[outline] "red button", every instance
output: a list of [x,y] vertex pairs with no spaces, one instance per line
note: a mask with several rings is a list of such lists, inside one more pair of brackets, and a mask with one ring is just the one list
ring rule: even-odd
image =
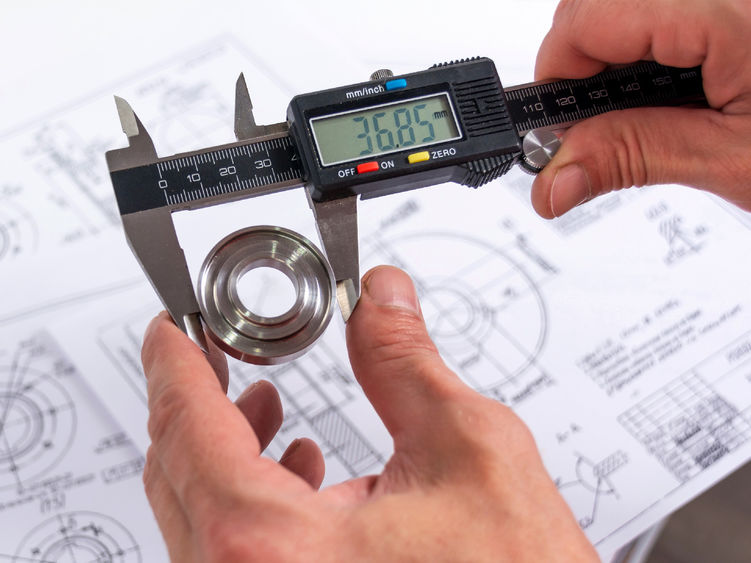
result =
[[364,163],[357,165],[357,171],[359,175],[364,173],[371,172],[379,170],[379,163],[376,161],[372,161],[370,162]]

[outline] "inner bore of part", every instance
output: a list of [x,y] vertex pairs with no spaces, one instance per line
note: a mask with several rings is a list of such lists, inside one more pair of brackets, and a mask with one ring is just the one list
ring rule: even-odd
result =
[[289,311],[295,303],[297,298],[297,293],[293,282],[283,271],[267,266],[257,266],[250,269],[239,278],[236,285],[237,293],[242,303],[249,311],[261,317],[270,318],[280,316]]

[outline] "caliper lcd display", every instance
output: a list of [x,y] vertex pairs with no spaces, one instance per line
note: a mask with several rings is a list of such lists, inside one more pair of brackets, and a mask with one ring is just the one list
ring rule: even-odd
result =
[[311,127],[322,166],[329,166],[414,148],[422,147],[461,138],[459,126],[448,95],[442,94],[417,97],[404,101],[379,105],[310,119]]

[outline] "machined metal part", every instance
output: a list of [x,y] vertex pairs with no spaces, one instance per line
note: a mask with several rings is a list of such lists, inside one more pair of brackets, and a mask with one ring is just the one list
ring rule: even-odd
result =
[[[219,242],[207,256],[201,268],[198,283],[198,300],[204,322],[209,330],[209,337],[226,353],[243,361],[264,365],[282,363],[299,357],[321,336],[331,319],[335,290],[333,273],[323,253],[311,242],[301,235],[285,228],[269,226],[256,226],[237,231]],[[295,302],[288,311],[273,317],[262,316],[252,311],[242,302],[237,288],[239,280],[251,270],[260,267],[273,268],[285,274],[293,284],[296,294]]]
[[541,172],[544,167],[548,164],[561,146],[561,138],[563,131],[559,130],[535,129],[526,134],[523,139],[522,144],[523,153],[520,162],[521,167],[524,171],[534,174]]
[[308,191],[309,201],[314,213],[318,232],[335,276],[337,300],[345,323],[347,322],[359,298],[360,287],[358,230],[357,215],[357,196],[350,196],[345,198],[321,202],[312,201]]

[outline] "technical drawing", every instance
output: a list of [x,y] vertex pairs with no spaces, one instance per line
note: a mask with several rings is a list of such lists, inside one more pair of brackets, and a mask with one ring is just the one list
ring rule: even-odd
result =
[[225,101],[225,96],[216,91],[216,86],[208,82],[199,82],[190,84],[176,84],[168,83],[163,86],[158,103],[157,118],[153,126],[149,124],[149,129],[159,141],[159,149],[162,154],[173,154],[213,143],[227,142],[231,138],[232,132],[230,126],[233,121],[233,109]]
[[475,389],[508,404],[515,404],[554,382],[537,365],[536,360],[545,342],[547,314],[539,288],[540,280],[534,280],[520,264],[525,261],[541,271],[541,277],[549,277],[552,272],[549,265],[542,269],[543,260],[530,260],[532,252],[529,242],[520,236],[514,245],[501,249],[475,238],[446,232],[433,232],[403,236],[393,241],[374,240],[366,261],[369,266],[385,263],[398,266],[408,271],[416,285],[429,331],[444,359]]
[[611,476],[628,463],[628,457],[623,451],[619,450],[596,463],[584,456],[577,453],[577,460],[575,466],[575,476],[572,480],[556,479],[556,485],[572,509],[581,527],[585,530],[594,523],[603,496],[619,497]]
[[[348,476],[355,477],[381,468],[386,460],[345,414],[345,409],[363,397],[350,371],[340,364],[325,343],[319,341],[314,349],[307,353],[304,361],[300,360],[278,366],[265,373],[279,391],[285,411],[285,420],[280,431],[280,437],[295,437],[311,430],[326,459],[327,471],[331,471],[334,462],[344,470]],[[256,368],[243,364],[235,364],[232,373],[233,377],[247,380],[257,375]]]
[[742,412],[720,395],[697,374],[692,372],[675,380],[626,411],[618,417],[618,421],[681,482],[686,482],[746,442],[751,438],[751,424],[748,413]]
[[21,542],[12,561],[19,563],[142,563],[140,548],[129,531],[113,518],[93,512],[79,511],[60,514],[46,520],[33,529]]
[[11,199],[12,194],[20,193],[21,188],[17,186],[7,186],[0,186],[0,262],[12,259],[24,254],[29,254],[35,251],[37,244],[37,226],[31,214],[18,203]]
[[671,265],[690,255],[698,253],[703,246],[703,238],[706,233],[705,229],[702,227],[692,230],[686,228],[682,217],[675,215],[660,222],[659,227],[660,234],[664,238],[668,245],[668,251],[664,259],[665,265]]
[[[583,205],[577,206],[561,216],[547,223],[547,225],[563,237],[574,235],[597,223],[622,207],[634,196],[635,191],[620,191],[607,194],[595,198]],[[513,168],[503,179],[504,190],[507,189],[521,200],[524,205],[529,205],[532,179],[528,173]]]
[[[110,93],[105,96],[96,94],[63,108],[31,125],[6,133],[0,132],[0,143],[5,156],[3,182],[23,185],[25,189],[15,199],[36,223],[35,239],[18,238],[15,231],[24,226],[15,212],[8,215],[3,186],[0,187],[0,257],[0,261],[6,259],[12,250],[35,243],[42,252],[73,244],[84,244],[104,232],[120,228],[121,222],[103,154],[107,150],[122,145],[123,141],[117,128],[112,99]],[[238,72],[244,69],[270,89],[275,86],[232,38],[219,39],[185,57],[168,60],[141,74],[137,80],[123,81],[107,92],[127,95],[145,115],[158,116],[153,123],[147,123],[158,151],[162,154],[181,152],[207,144],[218,144],[233,140],[233,84]]]
[[[350,420],[345,412],[348,407],[358,408],[359,401],[364,401],[361,390],[347,364],[339,360],[325,341],[321,340],[302,358],[293,362],[271,367],[260,367],[229,359],[230,376],[229,393],[231,398],[237,397],[245,387],[261,377],[267,378],[277,387],[282,400],[285,416],[282,427],[268,450],[278,458],[292,440],[302,435],[308,435],[314,438],[321,448],[327,462],[327,473],[342,477],[354,477],[381,467],[385,461],[380,452]],[[146,382],[140,363],[141,334],[154,313],[153,309],[145,309],[124,320],[99,329],[98,343],[121,377],[125,380],[142,403],[146,404]]]
[[76,432],[76,413],[74,404],[64,385],[64,378],[74,373],[73,368],[61,355],[52,342],[40,334],[32,340],[23,341],[13,352],[0,354],[0,490],[14,486],[21,493],[27,484],[51,470],[68,450]]
[[[33,137],[33,150],[29,150],[30,156],[36,156],[35,164],[38,171],[42,173],[47,181],[57,187],[56,192],[72,188],[79,194],[110,224],[119,224],[119,217],[107,171],[103,165],[101,155],[111,143],[107,140],[85,138],[68,123],[60,121],[47,124],[37,130]],[[96,221],[88,220],[87,213],[78,211],[82,221],[86,222],[94,234],[97,232]]]
[[140,356],[141,344],[145,328],[155,313],[154,308],[150,307],[139,310],[128,318],[108,325],[100,329],[96,342],[108,357],[115,368],[130,387],[134,393],[143,403],[147,405],[147,396],[144,376]]

